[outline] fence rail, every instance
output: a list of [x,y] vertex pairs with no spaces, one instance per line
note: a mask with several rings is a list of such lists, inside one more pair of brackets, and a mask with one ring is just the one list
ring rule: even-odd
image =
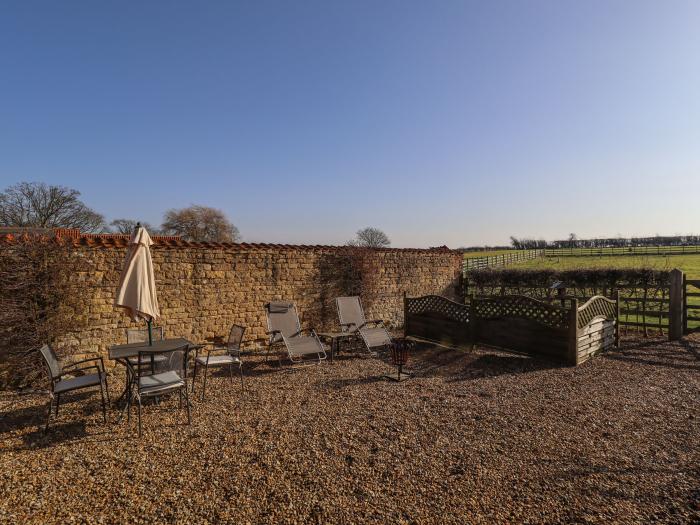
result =
[[578,248],[551,248],[543,250],[545,257],[582,257],[591,256],[654,255],[669,255],[700,254],[700,245],[694,245],[692,246],[647,246],[625,247]]
[[492,256],[488,256],[465,258],[463,262],[463,271],[477,270],[489,268],[502,267],[524,261],[530,260],[544,256],[544,250],[526,250],[510,253],[506,253]]

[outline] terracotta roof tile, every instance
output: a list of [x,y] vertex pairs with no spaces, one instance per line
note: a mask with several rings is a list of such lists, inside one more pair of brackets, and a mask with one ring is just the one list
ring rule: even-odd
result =
[[[245,242],[239,243],[215,242],[197,242],[185,241],[178,238],[153,236],[154,247],[170,249],[184,248],[219,249],[252,250],[308,250],[313,251],[344,250],[355,250],[358,248],[340,245],[301,245]],[[83,246],[93,248],[124,248],[128,247],[129,236],[93,234],[89,235],[83,234],[78,237],[58,237],[59,242],[70,243],[77,247]],[[458,252],[444,246],[426,249],[418,248],[377,248],[372,250],[390,252],[430,252],[441,253]],[[27,235],[18,235],[11,233],[0,234],[0,245],[12,243],[22,237],[31,238]]]

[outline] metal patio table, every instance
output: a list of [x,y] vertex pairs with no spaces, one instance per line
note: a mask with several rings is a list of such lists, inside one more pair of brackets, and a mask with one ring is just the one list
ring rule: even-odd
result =
[[[125,360],[134,357],[138,357],[139,352],[154,352],[152,353],[165,352],[187,346],[185,358],[185,382],[187,379],[187,365],[189,352],[197,346],[185,338],[173,338],[163,340],[153,341],[151,346],[148,342],[130,343],[110,346],[108,349],[108,358],[124,365],[126,369],[126,383],[124,392],[122,393],[116,403],[123,399],[126,399],[130,391],[130,385],[129,370]],[[124,404],[126,409],[127,403]]]

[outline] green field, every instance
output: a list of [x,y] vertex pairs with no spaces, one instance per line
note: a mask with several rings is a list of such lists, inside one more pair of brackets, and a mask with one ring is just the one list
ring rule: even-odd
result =
[[[671,270],[675,268],[681,269],[687,275],[687,279],[700,279],[700,255],[643,256],[626,256],[589,257],[545,257],[510,265],[509,268],[566,270],[581,268],[650,268],[658,270]],[[700,297],[688,297],[688,303],[700,307]],[[693,327],[700,327],[700,322],[690,320],[688,326]],[[632,321],[637,320],[633,315],[622,316],[624,320]],[[656,324],[658,317],[648,317],[652,327]],[[700,314],[700,310],[691,310],[688,315],[693,316]],[[667,324],[667,318],[658,321],[665,328]]]
[[700,254],[700,246],[651,246],[617,247],[585,248],[569,248],[545,249],[545,256],[573,256],[577,257],[586,256],[605,256],[624,255],[631,256],[632,254],[645,255],[670,255],[693,254]]
[[526,250],[504,249],[499,250],[488,250],[476,251],[464,252],[464,259],[471,258],[493,256],[528,251]]
[[545,269],[549,268],[554,269],[599,268],[651,268],[659,270],[669,270],[678,268],[685,272],[689,279],[700,279],[700,255],[643,256],[623,256],[589,257],[570,257],[572,256],[539,258],[508,266],[512,268]]

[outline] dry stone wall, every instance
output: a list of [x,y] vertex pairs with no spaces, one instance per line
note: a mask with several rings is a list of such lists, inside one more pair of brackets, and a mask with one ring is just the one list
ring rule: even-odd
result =
[[[222,247],[202,245],[171,247],[155,245],[152,250],[158,294],[162,317],[159,322],[168,337],[182,336],[196,342],[211,336],[225,334],[233,322],[247,326],[246,341],[253,347],[264,345],[266,326],[263,304],[272,300],[290,300],[296,303],[304,327],[329,330],[339,329],[334,298],[341,295],[361,295],[368,318],[382,318],[395,328],[403,325],[403,292],[412,295],[437,294],[455,298],[459,291],[462,258],[459,252],[447,250],[407,250],[395,249],[367,250],[343,247],[290,247],[269,245],[249,248],[232,245]],[[69,303],[80,328],[61,335],[56,343],[63,354],[90,355],[105,354],[109,345],[126,342],[125,328],[138,326],[112,305],[126,251],[125,247],[75,246],[75,256],[82,258],[84,271],[75,277],[80,290]]]

